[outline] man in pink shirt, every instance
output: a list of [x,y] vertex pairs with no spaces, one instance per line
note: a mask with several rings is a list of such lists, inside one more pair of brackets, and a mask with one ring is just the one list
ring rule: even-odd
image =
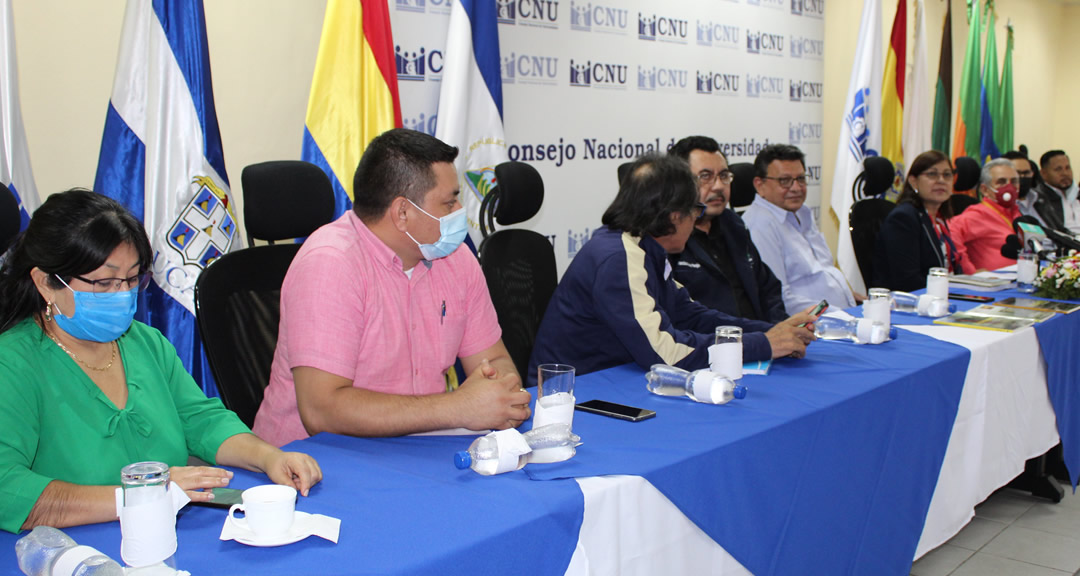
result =
[[[279,336],[269,383],[253,429],[257,435],[277,446],[321,432],[363,436],[391,436],[456,427],[479,430],[515,427],[528,417],[530,399],[501,340],[501,332],[479,264],[468,248],[459,248],[467,230],[464,210],[458,201],[458,181],[454,163],[458,150],[420,132],[396,129],[376,137],[367,147],[354,176],[354,209],[313,233],[290,266],[282,288]],[[446,375],[460,357],[468,378],[449,392]]]
[[1015,264],[1015,260],[1004,257],[1001,253],[1001,248],[1005,243],[1007,236],[1014,233],[1012,223],[1021,214],[1016,204],[1019,194],[1019,175],[1011,161],[1003,157],[988,162],[983,166],[980,179],[981,203],[971,206],[948,222],[957,248],[966,250],[967,256],[976,268],[991,270]]

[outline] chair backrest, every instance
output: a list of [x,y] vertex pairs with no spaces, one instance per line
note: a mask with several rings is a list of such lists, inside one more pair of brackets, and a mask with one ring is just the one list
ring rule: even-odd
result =
[[[302,245],[295,243],[271,244],[276,240],[305,238],[334,218],[334,195],[328,177],[314,164],[297,161],[275,161],[246,166],[242,173],[245,224],[252,247],[229,253],[212,262],[199,276],[194,292],[197,321],[208,360],[224,404],[239,415],[250,428],[263,397],[263,391],[268,384],[277,339],[280,314],[280,290],[288,268]],[[253,247],[254,239],[270,241],[271,245]]]
[[529,230],[512,229],[498,231],[483,242],[480,249],[480,260],[487,284],[502,330],[502,338],[523,380],[528,381],[526,373],[538,329],[557,283],[556,261],[553,246],[548,238]]
[[854,252],[864,282],[867,287],[871,287],[873,275],[873,259],[877,237],[883,222],[896,205],[886,200],[877,198],[867,198],[855,202],[851,207],[849,214],[849,229]]
[[733,173],[734,177],[731,183],[729,203],[730,207],[738,212],[744,211],[753,201],[756,195],[756,190],[753,184],[754,176],[754,167],[752,163],[734,163],[729,166],[729,170]]
[[329,179],[321,169],[313,164],[301,161],[271,161],[245,166],[241,175],[244,203],[244,222],[249,241],[249,246],[253,246],[255,239],[271,242],[306,237],[319,227],[333,220],[335,208],[334,193]]
[[248,248],[226,254],[210,264],[200,275],[196,283],[194,297],[199,330],[220,395],[226,407],[235,412],[248,426],[252,426],[270,376],[270,371],[277,341],[280,312],[280,289],[290,264],[300,248],[301,244],[280,244]]
[[960,214],[967,208],[980,202],[977,198],[961,194],[953,194],[949,199],[949,200],[954,216]]
[[[523,380],[527,380],[526,372],[538,328],[557,283],[557,274],[554,249],[549,239],[531,230],[514,229],[489,232],[482,226],[485,236],[479,248],[480,261],[503,334],[502,338]],[[543,181],[538,172],[530,165],[519,162],[506,162],[495,167],[497,187],[489,192],[481,208],[480,221],[510,225],[520,223],[534,216],[541,207],[544,195]]]
[[0,256],[4,253],[20,232],[21,222],[21,218],[18,203],[13,193],[4,185],[0,183]]

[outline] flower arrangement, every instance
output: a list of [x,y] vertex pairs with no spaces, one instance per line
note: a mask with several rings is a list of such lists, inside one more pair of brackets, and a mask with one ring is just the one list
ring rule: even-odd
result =
[[1043,268],[1035,279],[1036,295],[1053,299],[1066,300],[1080,300],[1080,254],[1075,250],[1070,250],[1067,257],[1059,259]]

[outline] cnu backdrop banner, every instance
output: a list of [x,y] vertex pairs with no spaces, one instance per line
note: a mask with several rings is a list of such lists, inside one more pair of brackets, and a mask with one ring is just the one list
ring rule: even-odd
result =
[[[561,273],[599,224],[602,213],[617,192],[617,166],[645,152],[664,151],[682,136],[701,134],[716,138],[731,163],[748,162],[768,143],[792,143],[806,152],[809,187],[807,203],[817,215],[821,201],[824,0],[674,0],[664,1],[495,0],[497,7],[506,140],[510,159],[528,162],[537,168],[545,181],[545,202],[540,214],[522,225],[551,238]],[[404,126],[434,135],[451,0],[393,0],[391,15]]]

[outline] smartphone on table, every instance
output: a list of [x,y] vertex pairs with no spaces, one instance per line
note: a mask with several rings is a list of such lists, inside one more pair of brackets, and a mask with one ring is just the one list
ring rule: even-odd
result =
[[592,413],[623,420],[635,422],[655,417],[655,411],[595,399],[576,404],[575,408],[580,411]]

